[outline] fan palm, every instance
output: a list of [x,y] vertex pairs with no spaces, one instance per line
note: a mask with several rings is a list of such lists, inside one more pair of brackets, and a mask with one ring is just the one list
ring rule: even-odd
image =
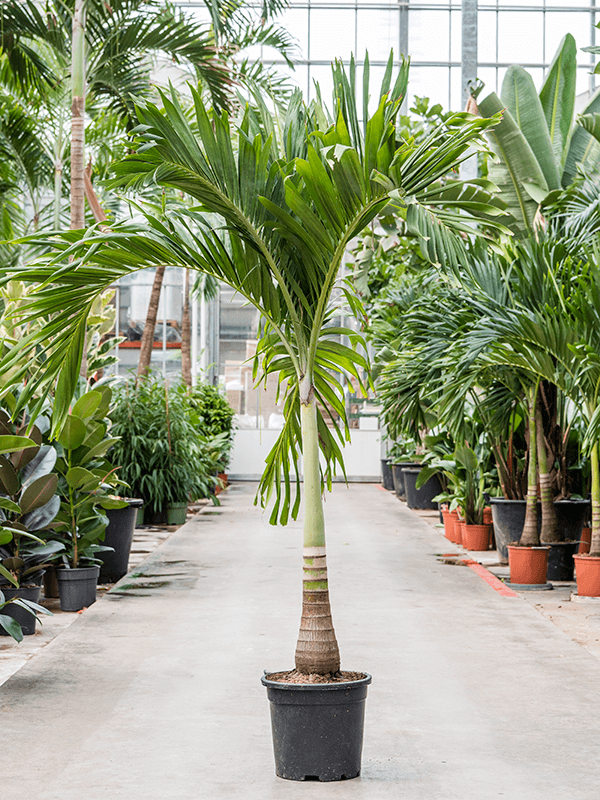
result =
[[[423,202],[431,188],[480,141],[484,131],[497,122],[461,115],[420,144],[396,144],[396,120],[407,86],[408,64],[403,62],[394,83],[391,57],[374,114],[368,116],[368,65],[364,77],[365,116],[361,125],[355,99],[355,67],[348,74],[339,63],[333,68],[335,106],[331,115],[320,101],[306,108],[298,91],[292,98],[285,117],[276,124],[263,106],[249,107],[233,127],[226,113],[209,115],[196,91],[192,122],[173,93],[162,97],[163,109],[149,102],[140,102],[131,155],[116,165],[115,184],[133,190],[152,185],[174,188],[196,201],[196,207],[168,206],[161,217],[147,213],[144,224],[122,224],[104,232],[67,232],[53,242],[59,253],[15,274],[38,285],[28,315],[50,318],[44,333],[49,355],[43,372],[33,375],[19,401],[25,403],[56,379],[55,426],[63,421],[76,382],[87,316],[95,296],[120,277],[140,269],[165,263],[204,272],[230,285],[261,312],[265,327],[257,349],[256,372],[278,375],[284,398],[285,425],[268,457],[260,486],[262,501],[274,503],[270,522],[285,521],[299,512],[299,456],[303,456],[304,494],[304,575],[303,612],[296,656],[296,668],[303,673],[327,673],[339,670],[339,654],[330,614],[321,482],[330,483],[337,466],[343,468],[341,448],[350,435],[339,374],[359,388],[368,363],[359,350],[363,339],[353,330],[336,326],[334,317],[344,302],[360,318],[361,306],[349,283],[338,282],[339,267],[349,242],[391,201],[415,226],[421,221],[436,247],[455,254],[463,251],[462,239],[453,233],[466,227],[465,217],[448,210],[440,221]],[[34,335],[23,340],[1,363],[6,369],[16,366],[37,341]],[[466,207],[494,215],[493,206],[466,202]],[[448,195],[451,205],[457,199],[454,186]],[[340,343],[339,336],[348,336],[349,346]]]

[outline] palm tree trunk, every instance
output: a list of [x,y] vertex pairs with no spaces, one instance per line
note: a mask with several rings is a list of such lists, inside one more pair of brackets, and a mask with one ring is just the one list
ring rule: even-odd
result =
[[316,400],[307,380],[303,388],[309,387],[308,395],[303,398],[301,405],[301,419],[304,472],[304,530],[303,563],[303,601],[300,628],[295,657],[296,670],[304,674],[326,674],[339,672],[340,666],[340,656],[332,620],[328,589],[324,523],[319,458]]
[[156,268],[145,325],[141,341],[139,362],[137,372],[138,378],[147,375],[150,369],[152,351],[160,297],[165,270],[165,265],[161,265]]
[[529,418],[529,455],[528,478],[528,488],[526,500],[526,515],[522,534],[520,540],[520,544],[528,546],[539,546],[540,542],[537,525],[537,482],[538,472],[537,453],[536,414],[538,387],[538,382],[529,392],[528,414]]
[[85,224],[84,216],[85,212],[84,178],[85,166],[84,160],[85,126],[84,120],[85,104],[85,0],[76,0],[73,18],[72,49],[72,86],[71,127],[71,216],[70,229],[82,229]]
[[540,541],[545,542],[555,542],[559,541],[551,480],[548,464],[548,456],[545,439],[541,408],[539,403],[536,403],[536,433],[539,474],[541,509],[541,522]]
[[182,316],[181,349],[182,371],[182,380],[188,386],[192,386],[191,351],[191,332],[190,309],[190,280],[189,269],[185,269],[185,275]]
[[592,520],[592,529],[590,550],[590,554],[597,557],[600,556],[600,460],[598,444],[594,444],[590,454],[591,466],[591,498]]

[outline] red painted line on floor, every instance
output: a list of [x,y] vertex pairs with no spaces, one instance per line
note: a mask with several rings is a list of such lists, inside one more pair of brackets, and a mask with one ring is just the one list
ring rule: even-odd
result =
[[501,595],[507,597],[518,597],[518,594],[508,587],[488,570],[476,561],[466,558],[462,558],[463,562],[468,566],[492,588]]

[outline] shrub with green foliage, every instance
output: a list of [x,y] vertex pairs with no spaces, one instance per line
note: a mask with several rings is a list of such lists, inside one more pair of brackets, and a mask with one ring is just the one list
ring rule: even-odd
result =
[[169,503],[182,502],[208,496],[213,486],[217,467],[214,448],[209,438],[202,435],[199,416],[190,403],[188,387],[181,385],[169,386],[167,382],[151,375],[136,382],[132,380],[115,389],[115,400],[111,413],[113,435],[120,437],[112,452],[112,460],[119,468],[119,477],[129,485],[133,496],[140,497],[154,512],[161,512]]
[[190,407],[195,410],[201,418],[200,422],[203,433],[207,436],[214,437],[214,443],[219,451],[218,462],[218,472],[225,472],[229,461],[234,436],[233,421],[236,412],[221,393],[217,387],[207,383],[202,383],[192,388],[189,392]]

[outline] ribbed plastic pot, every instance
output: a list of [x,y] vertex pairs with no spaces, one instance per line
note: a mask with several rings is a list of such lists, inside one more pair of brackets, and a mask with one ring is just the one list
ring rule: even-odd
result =
[[467,550],[476,551],[487,551],[489,547],[490,533],[490,524],[473,525],[465,524],[462,527],[462,544]]
[[182,525],[186,522],[187,508],[187,501],[182,502],[169,503],[167,507],[167,525]]
[[90,606],[96,601],[96,592],[99,570],[98,566],[70,569],[58,569],[56,573],[59,587],[60,607],[62,611],[77,611]]
[[382,483],[384,488],[389,491],[395,491],[393,476],[390,459],[381,459]]
[[[24,635],[35,635],[36,618],[33,614],[29,613],[17,605],[10,604],[3,607],[0,613],[13,618],[18,622]],[[40,598],[41,590],[41,586],[16,588],[11,588],[2,586],[1,590],[6,600],[18,598],[38,603]],[[0,627],[0,635],[9,635],[4,629]]]
[[459,526],[460,526],[458,510],[455,510],[448,512],[448,530],[446,535],[449,540],[454,543],[458,543],[460,536],[460,531]]
[[59,593],[58,582],[56,576],[56,571],[54,567],[50,566],[45,571],[43,576],[44,598],[59,598]]
[[99,583],[112,583],[116,582],[127,573],[129,559],[137,517],[138,509],[142,507],[143,503],[142,499],[125,498],[128,504],[126,507],[115,509],[106,509],[106,515],[109,520],[103,544],[113,548],[112,552],[102,552],[97,555],[104,562],[100,568]]
[[508,555],[510,570],[510,581],[511,585],[517,584],[528,585],[547,584],[547,570],[549,547],[545,546],[524,547],[508,545]]
[[555,543],[543,542],[541,543],[550,547],[548,559],[547,580],[552,581],[572,581],[574,577],[574,556],[578,549],[579,545],[579,541],[571,542],[559,542]]
[[600,597],[600,557],[585,555],[574,555],[577,584],[577,594],[581,597]]
[[261,680],[266,689],[270,705],[276,775],[284,779],[300,781],[308,780],[335,781],[354,778],[360,775],[367,685],[371,683],[371,676],[366,674],[362,680],[329,684],[286,684],[269,680],[265,675]]
[[421,510],[438,508],[437,502],[432,499],[442,492],[441,484],[437,475],[434,475],[426,481],[424,485],[418,489],[416,487],[416,482],[421,469],[420,465],[417,469],[412,467],[402,469],[407,506],[412,509],[417,509]]

